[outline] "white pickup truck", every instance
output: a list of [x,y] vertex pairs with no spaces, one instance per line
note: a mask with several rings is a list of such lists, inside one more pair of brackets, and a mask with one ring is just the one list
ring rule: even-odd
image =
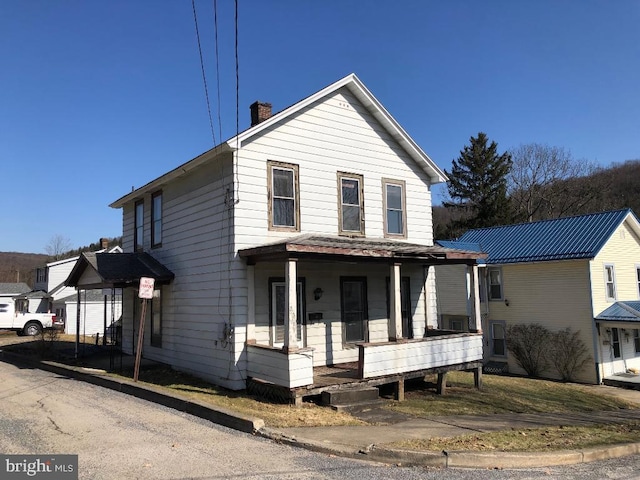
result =
[[28,313],[26,306],[26,302],[22,300],[0,299],[0,329],[14,330],[20,335],[27,335],[32,336],[40,334],[45,328],[55,328],[61,326],[62,323],[57,321],[55,314],[47,313]]

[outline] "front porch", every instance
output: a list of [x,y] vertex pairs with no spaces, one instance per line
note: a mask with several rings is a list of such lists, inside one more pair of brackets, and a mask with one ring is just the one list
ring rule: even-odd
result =
[[438,393],[443,394],[446,388],[446,373],[450,371],[474,371],[475,387],[482,388],[482,333],[461,333],[433,330],[427,338],[370,344],[358,344],[359,358],[357,362],[350,362],[328,366],[313,366],[313,349],[303,349],[293,352],[261,345],[247,345],[249,364],[247,386],[249,392],[280,401],[287,401],[299,406],[304,399],[339,390],[350,390],[394,384],[396,400],[404,401],[404,381],[433,374],[438,374]]

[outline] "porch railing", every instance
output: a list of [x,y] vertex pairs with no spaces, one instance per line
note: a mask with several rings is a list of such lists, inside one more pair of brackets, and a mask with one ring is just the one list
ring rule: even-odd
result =
[[313,349],[309,348],[300,349],[294,352],[286,352],[281,349],[263,345],[251,345],[247,346],[248,362],[248,376],[288,388],[294,388],[313,384]]
[[400,342],[368,343],[359,345],[359,375],[362,379],[403,373],[479,361],[483,359],[483,342],[481,333],[461,333],[457,334],[446,334]]

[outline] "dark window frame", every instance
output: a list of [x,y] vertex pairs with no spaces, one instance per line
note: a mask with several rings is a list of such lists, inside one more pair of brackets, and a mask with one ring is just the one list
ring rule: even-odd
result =
[[[337,172],[338,206],[338,229],[339,235],[350,236],[365,236],[365,212],[364,189],[364,175],[345,172]],[[356,204],[343,204],[343,180],[358,181],[358,197],[359,219],[359,230],[348,230],[344,228],[344,218],[343,211],[344,207],[354,207]]]
[[[342,336],[343,346],[350,347],[358,343],[368,342],[369,336],[369,325],[368,302],[368,293],[367,276],[340,276],[340,309],[342,328]],[[363,339],[351,340],[347,339],[347,328],[345,320],[344,301],[344,284],[348,282],[361,282],[363,290],[363,317],[362,321],[363,325]]]
[[[383,195],[384,227],[384,238],[400,238],[404,239],[407,238],[407,218],[406,195],[406,181],[401,180],[386,179],[382,179]],[[389,207],[388,194],[388,186],[397,187],[401,188],[401,210],[400,208],[402,227],[401,232],[389,232],[389,211],[392,210],[397,211],[397,209]]]
[[[502,320],[493,320],[489,322],[490,340],[490,351],[492,357],[498,357],[507,358],[507,349],[506,326],[506,321]],[[497,325],[501,326],[503,335],[503,338],[496,338],[494,334],[494,327]],[[503,342],[502,349],[502,353],[496,353],[496,341],[500,340]]]
[[[268,229],[272,231],[287,231],[300,232],[300,206],[299,183],[299,166],[295,164],[269,160],[267,163],[267,183],[268,205]],[[273,170],[287,170],[293,172],[292,186],[294,191],[292,197],[275,196],[273,180],[274,180]],[[279,198],[291,200],[294,202],[293,213],[293,225],[281,225],[275,223],[274,206],[274,201]]]
[[[136,201],[134,205],[134,233],[133,237],[134,243],[134,251],[140,251],[143,249],[144,241],[144,199]],[[139,210],[140,208],[141,217],[143,218],[139,218]]]
[[[150,328],[151,332],[150,345],[157,348],[162,348],[163,313],[163,290],[161,285],[159,288],[154,289],[153,298],[149,301],[150,319]],[[157,322],[156,321],[156,314],[158,315]]]
[[[151,197],[151,248],[162,247],[162,239],[163,231],[162,233],[163,221],[163,194],[162,189],[153,193]],[[158,209],[156,205],[156,199],[159,199],[160,204]]]

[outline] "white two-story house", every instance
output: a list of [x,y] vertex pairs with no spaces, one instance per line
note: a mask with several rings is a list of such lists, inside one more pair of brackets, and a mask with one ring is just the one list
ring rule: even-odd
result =
[[[458,333],[437,331],[434,264],[466,264],[470,279],[477,278],[476,259],[480,254],[433,246],[430,187],[446,180],[445,174],[409,136],[353,73],[272,116],[270,104],[256,102],[251,108],[252,124],[247,130],[113,202],[111,207],[123,210],[123,258],[130,256],[133,273],[124,272],[86,256],[69,280],[72,285],[124,286],[123,345],[126,352],[134,352],[140,313],[136,275],[158,276],[144,338],[144,356],[170,365],[232,389],[277,387],[295,401],[336,384],[335,369],[342,369],[342,378],[373,384],[401,382],[411,374],[478,368],[482,357],[481,332]],[[469,282],[468,300],[477,305],[477,282]]]

